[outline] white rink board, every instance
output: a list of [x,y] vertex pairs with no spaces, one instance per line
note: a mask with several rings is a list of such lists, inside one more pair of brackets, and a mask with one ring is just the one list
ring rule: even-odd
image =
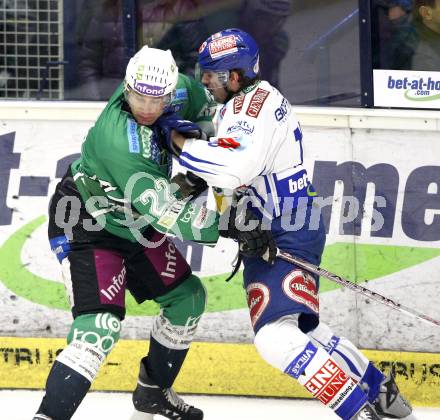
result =
[[[439,173],[440,139],[440,113],[400,112],[325,109],[319,114],[300,109],[299,120],[303,121],[304,143],[310,177],[319,169],[357,162],[367,169],[377,166],[385,174],[393,174],[393,183],[388,178],[376,182],[396,196],[391,236],[371,236],[370,228],[374,188],[372,183],[366,183],[365,215],[360,235],[340,234],[340,213],[342,182],[335,180],[335,195],[327,245],[345,243],[375,247],[386,246],[437,250],[440,245],[440,206],[438,200],[440,186],[435,177]],[[6,111],[0,105],[0,150],[4,158],[8,154],[10,169],[2,159],[3,172],[8,174],[9,182],[0,189],[0,197],[6,207],[13,210],[10,221],[4,211],[0,223],[0,247],[22,227],[46,212],[49,197],[59,179],[56,175],[57,164],[62,158],[79,152],[82,140],[98,110],[96,105],[90,107],[90,111],[74,114],[75,121],[66,120],[69,114],[66,104],[60,104],[58,113],[41,112],[42,105],[29,104],[26,112],[15,105]],[[337,333],[346,335],[363,348],[436,352],[440,345],[440,337],[435,329],[382,306],[369,304],[351,292],[336,290],[321,294],[322,317]],[[64,337],[70,327],[71,317],[68,311],[37,303],[33,298],[38,291],[38,282],[22,294],[12,293],[4,278],[0,277],[0,336],[21,336]],[[369,287],[436,318],[440,318],[439,278],[440,258],[435,257],[376,278],[368,283]],[[251,342],[253,337],[246,308],[232,310],[207,313],[201,322],[196,339],[202,341]],[[16,250],[26,271],[53,282],[60,282],[58,266],[45,241],[46,223],[35,230],[22,247]],[[202,276],[221,274],[229,271],[235,250],[222,241],[215,249],[202,249],[201,264],[197,272]],[[405,211],[416,183],[414,176],[415,171],[430,173],[434,177],[426,186],[425,196],[432,199],[421,219],[415,220]],[[123,338],[148,338],[152,317],[130,316],[124,321]],[[48,189],[40,196],[33,195],[28,184],[36,177],[49,180]],[[420,225],[416,235],[408,236],[412,223]],[[379,268],[391,263],[386,259],[375,261]],[[418,130],[408,129],[413,121]],[[21,280],[18,276],[10,281],[15,284]],[[391,128],[385,127],[388,120]],[[5,147],[7,142],[13,149]],[[320,119],[327,125],[321,126]]]

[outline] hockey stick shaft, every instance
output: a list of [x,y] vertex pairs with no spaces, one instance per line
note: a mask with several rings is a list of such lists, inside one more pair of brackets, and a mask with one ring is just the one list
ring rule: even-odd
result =
[[440,326],[440,321],[423,314],[411,308],[405,306],[391,299],[381,295],[362,286],[352,282],[311,263],[285,252],[278,250],[277,253],[277,257],[295,265],[319,276],[325,277],[329,280],[361,294],[378,302],[388,306],[398,311],[406,313],[409,315],[422,320],[430,324]]

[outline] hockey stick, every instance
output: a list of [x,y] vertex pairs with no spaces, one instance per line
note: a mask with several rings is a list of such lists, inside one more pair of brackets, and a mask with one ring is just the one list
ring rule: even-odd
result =
[[428,323],[440,326],[440,321],[436,320],[413,309],[405,306],[379,294],[366,288],[341,277],[322,268],[297,257],[277,249],[277,257],[278,257],[288,262],[298,266],[310,272],[328,279],[345,287],[361,294],[387,306],[399,311],[404,312],[414,317],[422,320]]

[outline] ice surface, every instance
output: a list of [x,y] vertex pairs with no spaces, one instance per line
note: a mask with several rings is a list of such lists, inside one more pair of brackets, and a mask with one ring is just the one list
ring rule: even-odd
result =
[[[266,398],[262,399],[256,398],[188,395],[184,397],[185,401],[204,410],[206,420],[327,420],[338,419],[335,415],[317,401],[307,400],[295,400]],[[90,392],[71,420],[129,420],[133,413],[130,393],[112,393]],[[43,391],[1,390],[0,395],[0,420],[30,420],[38,407],[43,395]],[[440,409],[416,407],[415,412],[419,420],[438,420],[440,416]],[[160,416],[154,416],[154,420],[165,419]],[[148,417],[135,419],[137,420],[149,420]]]

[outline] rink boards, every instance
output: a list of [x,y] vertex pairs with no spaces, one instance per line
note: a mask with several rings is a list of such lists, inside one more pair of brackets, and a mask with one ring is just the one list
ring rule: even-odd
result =
[[[309,394],[290,377],[279,372],[268,365],[259,357],[253,345],[249,344],[215,343],[194,342],[191,348],[183,368],[176,382],[176,391],[183,393],[258,396],[272,397],[311,398]],[[0,388],[13,388],[40,389],[44,388],[46,378],[55,357],[65,344],[64,339],[25,338],[2,338],[0,352]],[[440,354],[375,351],[367,350],[363,352],[383,371],[387,372],[391,369],[402,392],[415,406],[440,406]],[[120,391],[132,391],[136,383],[139,361],[145,354],[148,348],[148,341],[128,340],[121,340],[110,355],[92,386],[93,390]]]
[[[440,275],[440,112],[296,108],[303,130],[309,175],[319,192],[333,197],[324,213],[329,230],[322,266],[355,282],[369,281],[363,285],[434,318],[440,319],[439,289]],[[65,337],[70,328],[71,317],[57,261],[50,253],[46,237],[48,200],[68,164],[78,155],[82,140],[103,104],[24,104],[8,102],[7,106],[0,104],[0,309],[0,387],[43,388],[47,370],[64,341],[54,337]],[[208,289],[208,305],[197,332],[197,344],[193,347],[178,386],[186,392],[255,395],[296,396],[306,397],[293,381],[279,374],[261,362],[251,344],[253,337],[240,275],[229,283],[224,282],[235,255],[235,248],[223,239],[215,249],[209,249],[189,244],[180,244],[180,249]],[[440,385],[439,355],[440,339],[439,329],[362,298],[358,295],[322,280],[320,302],[321,316],[337,334],[347,336],[360,348],[381,349],[367,354],[385,370],[394,362],[398,380],[412,401],[418,404],[439,405]],[[135,341],[121,340],[95,385],[100,389],[129,390],[133,386],[139,358],[144,354],[152,320],[158,309],[155,304],[136,305],[132,298],[126,297],[127,317],[123,323],[122,338]],[[344,196],[354,196],[361,210],[357,215],[344,214]],[[374,205],[375,196],[384,197],[386,206]],[[195,370],[201,372],[194,381],[190,373]],[[131,355],[123,361],[123,353]]]

